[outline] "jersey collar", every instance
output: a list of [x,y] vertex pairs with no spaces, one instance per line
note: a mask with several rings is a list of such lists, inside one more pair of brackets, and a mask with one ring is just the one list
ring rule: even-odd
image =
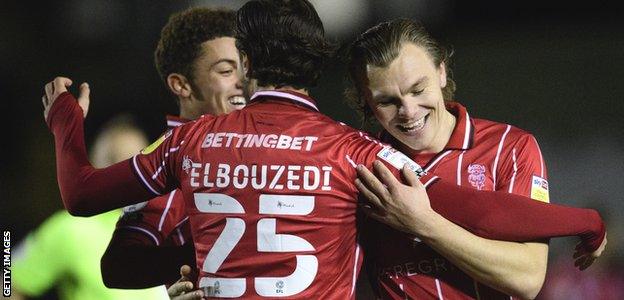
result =
[[293,103],[297,105],[302,106],[315,111],[319,111],[316,104],[315,100],[306,95],[296,92],[290,91],[265,90],[256,92],[251,98],[250,103],[258,101],[262,99],[270,98],[272,100],[276,100],[288,102]]
[[453,149],[466,150],[471,148],[473,144],[474,136],[474,125],[465,107],[457,102],[446,102],[446,109],[453,114],[456,118],[456,124],[448,143],[445,147],[447,149]]
[[169,129],[172,129],[190,121],[190,120],[185,119],[178,116],[168,115],[166,117],[168,130]]

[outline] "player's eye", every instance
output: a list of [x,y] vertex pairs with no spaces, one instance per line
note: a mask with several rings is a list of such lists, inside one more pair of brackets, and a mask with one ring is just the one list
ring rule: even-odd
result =
[[410,95],[415,96],[417,96],[421,94],[424,90],[425,89],[415,89],[411,91],[410,90]]
[[391,97],[386,98],[386,97],[382,98],[375,99],[377,107],[378,106],[386,106],[391,105],[395,103],[395,99]]
[[222,70],[218,71],[219,74],[224,75],[229,75],[233,73],[235,71],[232,69],[228,69],[226,70]]

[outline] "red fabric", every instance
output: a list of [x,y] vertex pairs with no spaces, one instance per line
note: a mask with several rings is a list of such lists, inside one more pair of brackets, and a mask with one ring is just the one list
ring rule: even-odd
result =
[[[456,125],[448,142],[441,152],[422,154],[405,148],[401,143],[385,132],[381,134],[381,139],[406,152],[429,173],[456,185],[477,190],[507,192],[548,202],[548,188],[546,167],[536,140],[531,134],[513,126],[482,119],[472,118],[459,102],[446,103],[446,109],[456,117]],[[371,268],[378,281],[375,284],[383,298],[402,299],[406,298],[425,299],[504,299],[509,300],[514,298],[485,285],[477,282],[443,256],[427,245],[414,240],[412,235],[399,233],[386,226],[377,226],[373,234],[367,235],[367,258],[375,263]],[[508,209],[507,204],[511,202],[501,198],[492,208],[489,200],[483,201],[475,197],[474,204],[486,206],[490,209]],[[450,213],[463,210],[462,206],[449,206]],[[535,219],[553,217],[549,215],[531,215]],[[521,223],[534,224],[531,218]],[[469,213],[458,217],[471,217]],[[470,223],[477,220],[464,220]],[[384,247],[389,244],[397,247]],[[524,214],[516,215],[520,219]]]
[[72,215],[83,216],[90,216],[124,206],[144,201],[153,197],[138,181],[132,170],[129,160],[123,161],[104,169],[95,169],[89,162],[84,141],[83,124],[83,113],[76,100],[70,93],[66,92],[60,95],[51,108],[48,117],[48,125],[55,136],[55,143],[57,166],[57,178],[62,199],[65,207]]
[[[599,247],[605,234],[605,228],[602,220],[596,210],[571,207],[560,205],[543,203],[523,196],[501,192],[492,192],[478,191],[468,188],[460,187],[442,180],[428,188],[428,194],[431,200],[431,205],[434,210],[459,225],[482,237],[494,239],[513,241],[533,241],[542,240],[550,237],[575,236],[580,236],[587,251],[594,251]],[[453,199],[462,199],[459,202]]]
[[[82,113],[73,97],[68,93],[60,96],[50,112],[50,127],[55,134],[59,183],[65,206],[76,214],[88,215],[146,200],[154,196],[140,185],[159,193],[165,193],[177,186],[181,186],[194,232],[198,267],[202,268],[207,255],[224,231],[227,221],[235,224],[226,232],[231,235],[246,232],[231,252],[214,271],[202,273],[207,279],[222,276],[230,278],[244,278],[249,288],[243,289],[246,296],[254,297],[253,278],[261,277],[274,278],[291,274],[301,256],[305,258],[312,256],[320,262],[312,283],[296,297],[340,296],[351,299],[352,284],[359,266],[355,227],[356,191],[353,181],[355,177],[354,162],[369,166],[384,153],[382,144],[346,126],[341,125],[316,112],[283,101],[278,97],[250,105],[243,110],[219,117],[206,116],[172,131],[152,153],[137,155],[135,169],[140,180],[133,175],[127,161],[105,169],[95,170],[88,162],[83,140]],[[586,210],[545,205],[523,197],[500,193],[478,192],[442,182],[434,183],[428,190],[433,207],[454,222],[488,237],[498,238],[502,236],[514,240],[531,240],[560,235],[581,234],[594,245],[604,228],[597,215]],[[314,209],[305,215],[277,216],[259,212],[259,193],[266,193],[291,196],[295,190],[302,195],[313,195]],[[257,251],[258,235],[272,237],[278,233],[302,238],[313,246],[314,251]],[[205,199],[195,200],[197,193],[226,193],[230,198]],[[249,133],[275,135],[272,140],[256,145]],[[258,189],[252,187],[262,166],[266,166],[263,176],[271,178]],[[266,217],[276,221],[276,229],[264,222],[263,234],[258,234],[257,223]],[[299,202],[279,201],[278,207],[299,209]],[[309,166],[321,173],[317,179],[306,171],[300,166]],[[262,287],[268,293],[285,282]],[[247,176],[243,170],[231,177],[240,165],[253,174]],[[289,135],[282,141],[277,139],[279,134]],[[220,212],[220,205],[229,210],[227,214]],[[503,201],[508,203],[502,208],[495,205]],[[332,169],[326,179],[326,166]],[[198,204],[208,212],[200,212]],[[536,220],[536,216],[551,216]],[[315,188],[304,189],[307,184]],[[208,142],[208,134],[214,134]]]

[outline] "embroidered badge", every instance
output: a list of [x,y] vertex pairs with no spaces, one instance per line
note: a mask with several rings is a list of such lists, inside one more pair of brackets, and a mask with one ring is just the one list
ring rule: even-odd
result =
[[484,166],[480,164],[470,164],[467,169],[469,174],[468,179],[469,183],[474,187],[479,190],[482,190],[485,186],[485,181],[486,177],[485,174],[486,170],[485,166]]
[[193,162],[186,154],[183,158],[182,166],[182,170],[186,172],[188,174],[191,168],[192,168]]

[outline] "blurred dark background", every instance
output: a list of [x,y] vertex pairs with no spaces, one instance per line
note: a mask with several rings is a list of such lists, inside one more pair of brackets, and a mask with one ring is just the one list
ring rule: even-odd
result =
[[[399,0],[338,1],[318,0],[313,2],[325,24],[329,36],[337,42],[348,42],[359,32],[381,21],[399,17],[420,19],[440,42],[454,49],[452,68],[458,87],[456,99],[466,105],[473,116],[509,123],[531,132],[537,137],[548,166],[552,202],[596,208],[612,221],[609,225],[609,246],[604,258],[594,272],[624,266],[624,223],[619,218],[624,215],[624,84],[624,13],[614,3],[604,2],[532,1],[505,2],[501,1]],[[12,231],[14,243],[19,241],[54,211],[62,207],[56,182],[52,137],[43,121],[41,101],[44,85],[59,74],[74,79],[74,93],[81,82],[87,81],[91,88],[91,108],[86,123],[87,142],[91,142],[93,136],[104,122],[119,112],[134,114],[140,124],[153,139],[164,130],[164,114],[177,114],[176,106],[161,82],[153,65],[153,52],[161,29],[170,14],[190,6],[209,5],[239,7],[246,1],[149,1],[66,0],[34,3],[10,1],[2,3],[0,13],[0,108],[5,117],[0,157],[1,227]],[[318,88],[312,91],[313,96],[321,100],[320,109],[334,118],[356,126],[360,125],[356,114],[343,103],[341,93],[345,86],[344,69],[337,63],[329,68]],[[572,265],[573,239],[551,242],[551,262],[557,262],[562,254],[566,263]]]

